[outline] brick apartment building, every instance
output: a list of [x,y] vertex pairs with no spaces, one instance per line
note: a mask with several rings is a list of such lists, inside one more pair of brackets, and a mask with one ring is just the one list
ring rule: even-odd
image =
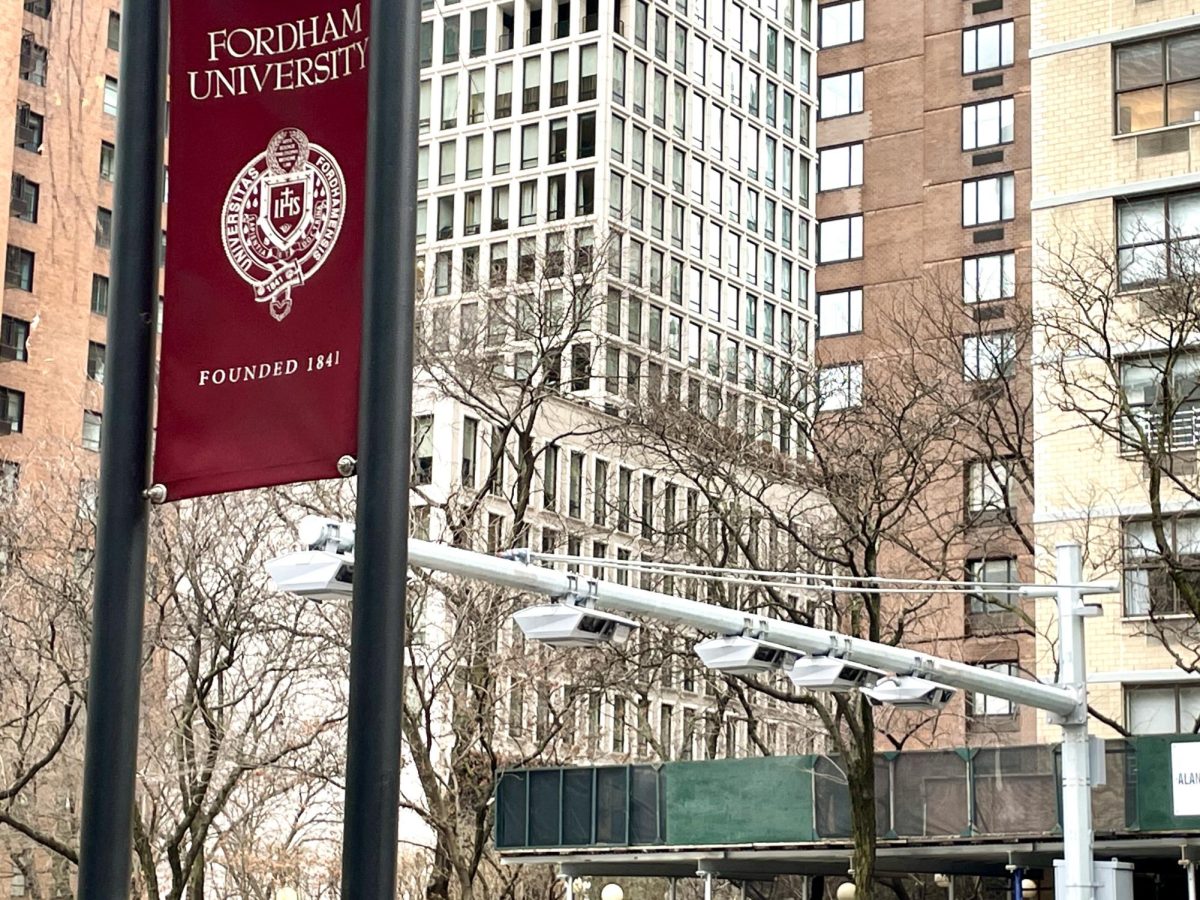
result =
[[23,4],[6,4],[0,16],[0,38],[14,63],[0,74],[0,89],[14,143],[0,148],[0,168],[11,173],[10,215],[0,224],[5,233],[6,259],[0,342],[0,453],[6,479],[34,477],[42,462],[77,454],[85,470],[94,465],[99,444],[108,284],[120,15],[113,4],[98,3],[52,9],[52,0],[29,0]]
[[[1013,306],[1028,306],[1030,153],[1029,10],[1028,0],[979,0],[963,3],[892,3],[839,0],[818,6],[818,188],[817,353],[823,376],[854,387],[837,404],[860,404],[861,393],[889,378],[889,359],[924,338],[894,312],[915,296],[946,311],[931,313],[940,322],[963,321],[966,334],[950,336],[963,353],[963,381],[984,381],[998,373],[983,361],[985,349],[1006,356],[1005,323]],[[984,595],[939,597],[943,608],[923,626],[929,650],[1013,672],[1033,670],[1032,629]],[[1015,461],[964,454],[950,464],[963,470],[937,502],[962,512],[962,521],[1003,508],[1017,522],[1028,522],[1030,498],[1015,486]],[[1010,582],[1031,579],[1031,558],[1010,529],[985,524],[963,530],[960,575],[968,580]],[[958,746],[964,741],[1030,741],[1036,715],[994,698],[967,698],[962,717],[944,717],[935,740]],[[1024,435],[1012,435],[1007,445],[1025,444]],[[1021,417],[1013,427],[1028,429],[1028,417]]]

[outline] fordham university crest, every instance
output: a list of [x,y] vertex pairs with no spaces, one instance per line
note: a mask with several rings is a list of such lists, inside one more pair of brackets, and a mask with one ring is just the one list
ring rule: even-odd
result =
[[291,289],[319,270],[336,243],[345,214],[344,178],[336,159],[321,146],[310,143],[304,132],[291,126],[275,133],[265,151],[249,162],[233,180],[223,205],[221,226],[223,245],[231,265],[252,287],[256,302],[268,303],[271,316],[278,321],[286,317],[292,307]]

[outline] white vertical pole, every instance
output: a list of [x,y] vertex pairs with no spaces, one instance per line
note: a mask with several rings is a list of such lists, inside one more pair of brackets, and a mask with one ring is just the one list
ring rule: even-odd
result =
[[1194,861],[1189,860],[1186,865],[1186,872],[1188,891],[1188,900],[1197,900],[1196,865]]
[[564,878],[565,886],[565,900],[574,900],[574,878],[572,877],[568,876]]
[[956,900],[955,879],[953,875],[949,875],[948,891],[947,896],[947,900]]
[[706,872],[704,876],[704,900],[713,900],[712,879],[712,872]]
[[[1058,587],[1057,592],[1059,627],[1059,685],[1076,690],[1079,703],[1076,712],[1061,719],[1062,735],[1062,782],[1065,885],[1064,900],[1094,900],[1093,843],[1090,760],[1086,699],[1086,663],[1084,639],[1084,618],[1078,614],[1080,595],[1079,587]],[[1059,585],[1079,585],[1082,580],[1081,547],[1077,544],[1069,543],[1056,546],[1056,579]]]
[[675,877],[671,877],[669,880],[668,896],[668,900],[677,900],[677,881]]

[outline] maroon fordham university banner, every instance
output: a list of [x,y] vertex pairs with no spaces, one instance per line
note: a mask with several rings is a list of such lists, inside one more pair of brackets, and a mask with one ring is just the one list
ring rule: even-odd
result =
[[339,457],[356,452],[362,290],[369,3],[365,0],[172,0],[171,11],[170,195],[154,482],[165,485],[169,500],[335,476]]

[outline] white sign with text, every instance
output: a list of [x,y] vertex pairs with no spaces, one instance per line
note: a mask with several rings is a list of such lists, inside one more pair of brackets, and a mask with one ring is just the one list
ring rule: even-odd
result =
[[1176,817],[1185,816],[1200,816],[1200,742],[1182,742],[1171,745],[1173,813]]

